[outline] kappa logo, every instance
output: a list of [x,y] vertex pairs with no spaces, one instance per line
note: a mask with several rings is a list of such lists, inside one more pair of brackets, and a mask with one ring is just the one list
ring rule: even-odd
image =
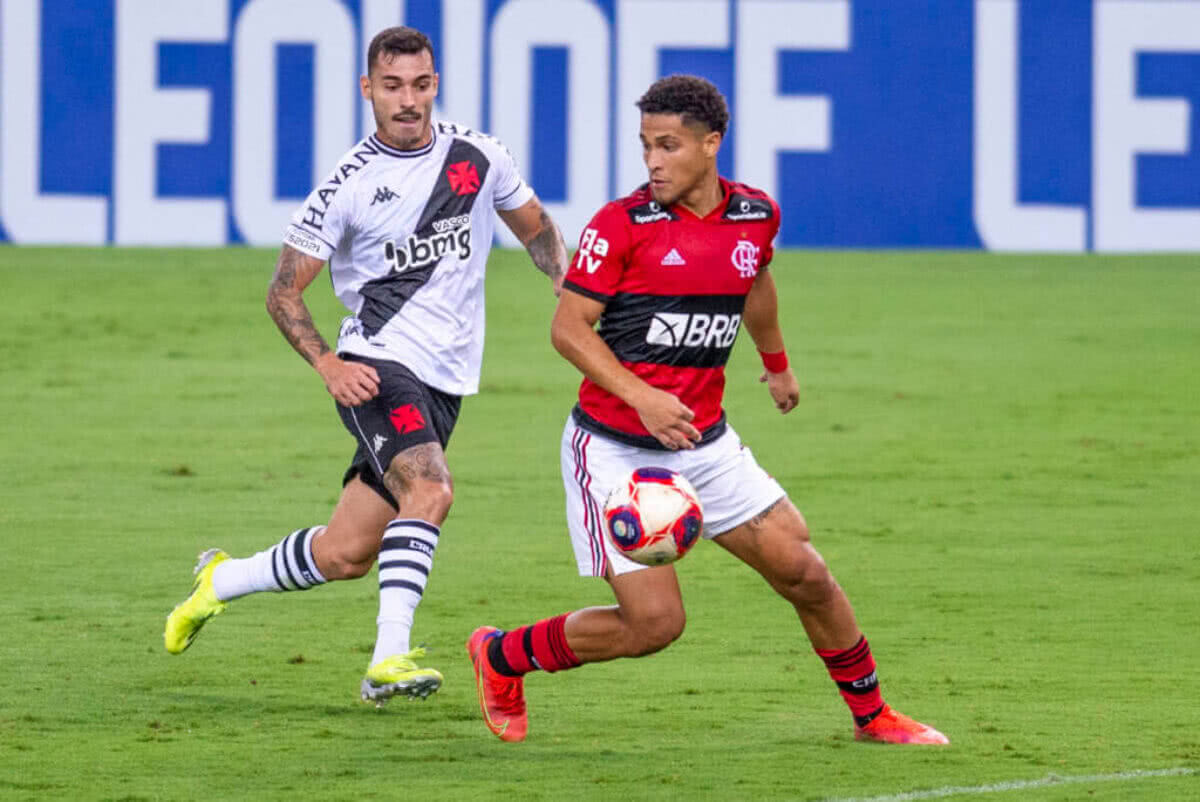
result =
[[423,429],[426,425],[426,421],[420,411],[412,403],[390,410],[389,416],[393,425],[400,434],[405,434]]
[[372,446],[374,453],[378,455],[383,446],[387,441],[388,439],[379,434],[374,435]]
[[679,266],[684,265],[687,263],[677,249],[673,247],[663,258],[660,263],[662,266]]
[[747,240],[743,239],[738,241],[731,255],[731,262],[743,278],[751,278],[755,276],[758,270],[758,266],[760,247]]
[[609,251],[609,244],[607,239],[599,237],[598,232],[595,228],[587,227],[581,237],[579,249],[577,255],[577,265],[584,267],[589,274],[593,274],[598,270]]
[[449,165],[446,173],[452,191],[461,196],[477,192],[480,187],[480,180],[475,166],[469,161],[465,160]]
[[694,313],[656,313],[651,321],[645,339],[648,344],[672,347],[712,347],[727,348],[732,346],[740,327],[741,315]]
[[385,203],[400,197],[388,187],[383,186],[377,188],[373,199],[370,205],[373,206],[377,203]]

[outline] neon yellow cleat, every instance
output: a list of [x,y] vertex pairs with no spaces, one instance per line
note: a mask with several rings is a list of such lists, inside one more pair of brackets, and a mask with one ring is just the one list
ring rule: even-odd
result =
[[402,695],[414,699],[425,699],[439,689],[443,681],[443,675],[435,669],[418,667],[415,660],[425,657],[426,649],[418,647],[402,655],[393,655],[369,667],[361,685],[361,699],[366,702],[374,702],[378,708],[393,696]]
[[187,649],[209,619],[225,610],[228,603],[218,600],[213,589],[212,578],[214,568],[220,563],[229,559],[229,555],[220,549],[210,549],[200,554],[194,570],[195,578],[190,595],[169,614],[164,632],[164,640],[167,652],[178,655]]

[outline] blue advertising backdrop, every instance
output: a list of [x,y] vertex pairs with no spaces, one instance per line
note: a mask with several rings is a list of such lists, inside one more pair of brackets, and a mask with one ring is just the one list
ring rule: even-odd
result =
[[441,116],[487,130],[505,142],[571,239],[604,200],[628,192],[642,180],[634,101],[653,78],[673,72],[700,73],[715,82],[729,100],[734,121],[718,161],[723,173],[771,191],[784,209],[780,245],[827,247],[932,247],[1083,251],[1200,250],[1200,2],[1191,0],[464,0],[0,0],[0,241],[159,244],[277,243],[288,214],[370,123],[357,89],[366,44],[377,29],[403,21],[431,34],[442,78]]

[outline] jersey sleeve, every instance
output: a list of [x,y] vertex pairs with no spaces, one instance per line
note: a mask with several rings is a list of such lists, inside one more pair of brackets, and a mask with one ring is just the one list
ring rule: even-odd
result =
[[516,209],[528,202],[534,195],[534,191],[522,177],[511,154],[506,147],[496,141],[494,168],[496,176],[495,189],[493,196],[493,205],[496,210],[507,211]]
[[340,244],[347,228],[347,222],[351,217],[353,191],[350,187],[324,182],[316,187],[301,206],[293,213],[283,239],[284,244],[323,261],[327,261]]
[[616,204],[610,203],[601,209],[583,230],[578,247],[564,281],[566,288],[594,299],[606,302],[614,296],[628,262],[631,240],[627,214]]
[[769,236],[764,246],[760,263],[760,269],[765,269],[772,261],[775,251],[775,242],[777,238],[781,223],[780,212],[780,206],[772,199],[770,199],[773,213],[770,221]]

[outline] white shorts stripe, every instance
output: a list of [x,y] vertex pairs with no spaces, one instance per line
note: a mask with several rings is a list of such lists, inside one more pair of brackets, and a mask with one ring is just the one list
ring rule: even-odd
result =
[[[350,407],[349,410],[354,423],[363,444],[368,444],[371,442],[363,430],[358,420],[354,407]],[[368,447],[366,449],[377,469],[378,475],[381,481],[386,471],[372,449]]]
[[590,551],[590,575],[597,576],[604,575],[604,554],[601,540],[603,523],[598,507],[589,492],[590,478],[587,472],[587,464],[586,447],[591,435],[579,429],[572,439],[572,448],[575,467],[574,478],[577,483],[583,511],[583,528],[587,532]]

